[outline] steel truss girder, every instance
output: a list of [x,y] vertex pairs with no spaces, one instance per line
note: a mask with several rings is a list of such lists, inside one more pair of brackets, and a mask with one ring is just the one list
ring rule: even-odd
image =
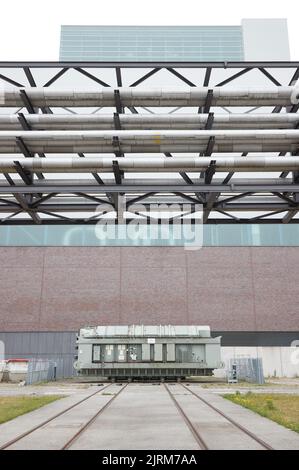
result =
[[[0,181],[0,213],[13,212],[8,217],[0,219],[0,223],[7,224],[38,223],[42,224],[89,223],[96,223],[97,219],[91,220],[76,216],[76,211],[92,212],[95,206],[111,206],[117,195],[126,195],[127,208],[139,202],[149,209],[153,204],[166,200],[175,204],[189,203],[193,205],[202,203],[203,208],[208,210],[207,223],[297,223],[299,184],[297,178],[287,179],[288,171],[284,171],[281,183],[275,178],[270,181],[255,181],[252,177],[241,182],[234,177],[232,170],[225,179],[219,180],[217,168],[212,167],[200,180],[194,175],[190,178],[186,172],[178,171],[187,184],[183,184],[181,180],[160,181],[160,175],[151,183],[145,178],[133,183],[123,175],[118,164],[114,164],[114,172],[115,182],[110,178],[103,181],[98,173],[92,172],[98,184],[94,180],[77,182],[75,179],[54,181],[48,178],[37,181],[28,173],[19,157],[14,156],[14,171],[18,172],[24,181],[7,179],[13,183],[13,188]],[[219,90],[243,75],[249,74],[253,70],[257,70],[280,92],[285,86],[274,75],[275,69],[288,69],[292,71],[292,77],[287,85],[292,87],[299,77],[299,62],[278,62],[212,62],[182,63],[164,62],[160,63],[136,62],[101,63],[89,62],[0,62],[0,83],[4,81],[19,89],[18,94],[21,98],[21,107],[26,107],[29,113],[16,118],[14,130],[23,129],[30,133],[30,129],[35,130],[35,121],[54,122],[58,115],[52,114],[37,115],[37,104],[32,97],[32,92],[38,88],[34,73],[37,68],[58,68],[42,87],[46,90],[62,76],[72,69],[101,86],[113,96],[112,106],[116,107],[119,114],[128,104],[124,99],[122,88],[115,90],[94,72],[103,68],[115,69],[118,87],[123,87],[123,69],[140,69],[140,77],[129,85],[133,89],[161,70],[167,70],[182,83],[194,90],[200,85],[205,87],[202,100],[196,103],[196,109],[210,114],[196,114],[200,122],[195,119],[188,129],[218,130],[226,129],[298,129],[299,118],[297,118],[298,105],[283,100],[273,103],[274,113],[261,118],[261,114],[244,114],[240,117],[228,115],[220,115],[210,111],[211,105],[215,105]],[[116,117],[111,114],[104,125],[111,126],[111,130],[129,130],[130,115],[120,114]],[[1,68],[12,69],[22,69],[31,88],[8,77],[6,71],[1,74]],[[204,79],[202,84],[194,83],[183,73],[186,68],[204,70]],[[226,78],[212,86],[213,69],[225,69],[232,72]],[[212,147],[212,141],[206,140],[202,150],[196,149],[196,155],[200,152],[210,155],[210,162],[217,159],[213,154],[217,149]],[[18,141],[18,148],[27,158],[36,151],[29,147],[25,134],[23,141]],[[150,125],[156,130],[155,123],[164,118],[150,114],[144,129],[148,129]],[[137,108],[129,103],[133,119],[142,121],[145,115],[138,114]],[[112,151],[118,156],[123,153],[122,143],[118,140]],[[176,129],[173,125],[180,120],[179,114],[171,114],[169,128]],[[53,113],[47,103],[41,103],[40,108],[43,113]],[[248,213],[247,217],[236,217],[229,212]],[[9,130],[3,122],[3,118],[0,114],[0,129]],[[61,215],[59,212],[70,212],[74,215],[70,218]],[[29,213],[26,220],[20,216],[20,211]],[[225,218],[215,218],[216,210]],[[280,157],[284,156],[285,150],[279,148]],[[160,130],[165,130],[167,124],[161,123]],[[256,212],[261,214],[253,218],[250,212]],[[257,125],[254,121],[258,115],[261,119]],[[184,123],[179,123],[177,129],[183,129]],[[167,149],[164,153],[176,159]],[[284,107],[288,113],[279,114]],[[243,155],[247,156],[248,148],[243,150]],[[289,148],[295,154],[298,148]],[[74,118],[79,115],[71,115],[70,121]],[[151,71],[142,71],[145,67]],[[96,118],[102,119],[100,113]],[[99,121],[95,119],[97,127]],[[134,124],[131,129],[136,130]]]
[[[57,212],[94,212],[104,206],[105,210],[109,205],[113,211],[113,209],[109,201],[98,203],[80,203],[78,202],[74,203],[60,202],[54,203],[46,203],[34,206],[28,205],[31,211],[36,212],[44,211]],[[280,203],[267,203],[266,201],[263,203],[225,204],[216,206],[213,210],[234,211],[240,212],[247,211],[259,212],[260,211],[274,211],[278,210],[287,211],[299,211],[299,204],[291,208],[288,204]],[[189,204],[186,204],[183,197],[179,200],[173,200],[172,202],[164,203],[160,200],[160,204],[169,204],[169,210],[167,207],[167,211],[176,211],[178,207],[182,207],[187,205],[194,208],[197,206],[200,207],[200,204],[196,203],[190,198]],[[12,204],[0,204],[0,213],[12,212],[21,208],[21,206],[16,207],[16,205],[11,203]],[[148,210],[153,210],[158,207],[157,203],[134,203],[143,207]],[[131,210],[132,205],[127,205],[127,210]],[[176,205],[172,209],[170,204]]]
[[175,62],[169,61],[158,62],[144,61],[114,61],[112,62],[78,61],[0,61],[0,68],[22,68],[26,67],[35,68],[64,68],[68,69],[73,68],[93,68],[97,69],[106,68],[113,69],[117,67],[126,68],[134,68],[138,69],[143,68],[158,68],[162,69],[171,67],[172,68],[200,68],[204,69],[211,68],[219,69],[242,68],[250,69],[263,67],[264,68],[283,68],[299,68],[299,61],[216,61],[194,61],[190,62],[186,61]]
[[51,181],[46,184],[41,184],[39,180],[32,186],[18,184],[13,187],[13,192],[10,186],[6,185],[0,184],[0,194],[22,193],[31,194],[37,194],[42,193],[46,194],[55,193],[68,194],[81,192],[89,194],[100,193],[102,194],[107,192],[112,193],[149,193],[153,192],[158,193],[174,193],[178,192],[192,194],[196,192],[209,193],[242,193],[246,192],[261,193],[286,192],[288,193],[299,192],[299,184],[271,184],[243,183],[222,185],[222,184],[196,184],[191,185],[177,184],[131,184],[124,182],[121,184],[105,184],[102,190],[98,185],[71,184],[71,181],[68,185],[51,184]]
[[[243,224],[284,224],[283,220],[278,218],[263,218],[252,220],[254,219],[242,218],[223,218],[211,217],[208,221],[209,224]],[[46,218],[48,219],[41,219],[38,225],[94,225],[100,221],[96,218],[77,219],[52,219]],[[8,219],[0,221],[0,225],[33,225],[34,221],[27,219],[22,218],[14,219]],[[299,224],[299,219],[293,219],[288,222],[290,224]],[[135,219],[126,219],[125,223],[127,224],[133,221]],[[192,219],[191,223],[195,224],[197,219]],[[117,219],[114,223],[118,224]],[[157,223],[160,223],[158,218]],[[169,223],[175,223],[170,221]]]

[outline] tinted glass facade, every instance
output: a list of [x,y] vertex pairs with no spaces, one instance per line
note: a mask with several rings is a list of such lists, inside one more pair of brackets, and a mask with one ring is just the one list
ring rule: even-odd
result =
[[60,60],[65,61],[75,60],[80,61],[168,61],[239,61],[244,60],[242,30],[241,26],[61,26]]
[[[129,238],[121,237],[114,239],[101,240],[97,237],[94,225],[64,225],[52,226],[48,225],[40,226],[29,225],[27,226],[9,226],[1,227],[0,232],[0,246],[182,246],[182,240],[177,240],[172,235],[171,226],[167,238],[161,233],[154,237],[149,236],[145,238],[133,240]],[[299,246],[299,224],[237,224],[233,225],[225,224],[207,224],[202,226],[203,234],[202,240],[204,246],[289,246]]]

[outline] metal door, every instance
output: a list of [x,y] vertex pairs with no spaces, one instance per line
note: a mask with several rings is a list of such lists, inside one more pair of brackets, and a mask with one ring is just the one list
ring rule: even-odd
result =
[[93,355],[92,362],[101,362],[101,345],[97,344],[94,344],[93,347]]
[[142,343],[142,360],[145,361],[150,361],[150,344],[148,344],[144,343],[143,345]]
[[112,344],[106,344],[104,348],[104,362],[113,362],[114,360],[114,345]]
[[162,361],[162,344],[157,343],[155,344],[154,345],[154,361]]
[[119,344],[118,343],[116,352],[117,356],[116,358],[117,362],[126,362],[127,358],[127,346],[122,344]]
[[175,344],[171,343],[167,343],[166,347],[166,351],[167,361],[175,361]]

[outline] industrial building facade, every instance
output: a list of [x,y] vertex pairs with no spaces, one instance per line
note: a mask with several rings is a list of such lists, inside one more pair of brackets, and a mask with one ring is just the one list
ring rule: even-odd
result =
[[197,251],[188,251],[178,247],[22,247],[1,248],[1,331],[77,331],[82,325],[136,324],[136,320],[143,324],[180,324],[183,318],[187,324],[209,324],[213,332],[222,332],[225,341],[226,332],[242,332],[244,343],[250,344],[250,337],[246,332],[271,332],[271,335],[259,335],[269,343],[271,336],[275,345],[279,342],[279,336],[283,331],[296,333],[280,340],[284,345],[290,338],[296,339],[298,325],[296,269],[298,262],[298,247],[205,247]]
[[[295,171],[297,136],[290,133],[298,125],[296,109],[287,93],[281,98],[278,90],[295,85],[299,75],[299,64],[289,62],[287,33],[284,20],[244,20],[242,26],[224,27],[119,28],[119,36],[115,35],[115,27],[63,27],[59,64],[1,64],[0,77],[8,86],[0,116],[0,130],[29,131],[28,137],[17,133],[17,144],[27,155],[16,163],[2,160],[2,224],[0,228],[1,292],[0,338],[5,344],[6,357],[50,357],[60,363],[59,374],[70,375],[72,368],[76,333],[83,325],[134,324],[201,324],[210,326],[213,334],[222,334],[225,354],[278,354],[278,361],[266,366],[269,374],[296,374],[297,366],[290,364],[288,354],[291,343],[299,338],[299,322],[297,305],[299,246]],[[162,146],[173,145],[167,141],[167,133],[150,140],[149,152],[161,153],[180,166],[181,182],[173,178],[173,173],[155,173],[156,160],[152,160],[145,179],[136,157],[132,157],[136,175],[124,170],[127,160],[125,134],[121,133],[140,112],[153,117],[151,105],[128,102],[122,88],[134,86],[146,92],[151,88],[176,87],[179,93],[192,93],[192,87],[203,87],[203,96],[191,110],[200,122],[191,124],[207,133],[203,151],[193,153],[188,167]],[[197,250],[186,250],[172,239],[102,243],[94,237],[93,215],[99,204],[110,201],[116,184],[118,194],[127,193],[127,201],[147,191],[145,201],[150,205],[160,201],[180,204],[202,202],[204,209],[203,246]],[[50,140],[44,148],[33,131],[50,128],[50,133],[76,125],[75,119],[84,119],[74,129],[96,129],[103,111],[101,99],[113,118],[114,139],[111,144],[104,139],[102,154],[108,155],[110,172],[96,172],[89,154],[96,155],[92,141],[84,143],[86,153],[72,144],[80,164],[76,181],[68,174],[69,181],[51,173],[51,164],[55,165],[55,142]],[[227,125],[219,116],[228,116],[235,133],[234,112],[242,114],[237,133],[251,125],[254,133],[266,129],[259,141],[250,135],[244,143],[234,140],[240,159],[248,155],[237,146],[250,145],[252,156],[261,151],[270,159],[274,153],[276,157],[272,174],[262,174],[255,160],[255,180],[247,180],[240,160],[234,174],[229,158],[236,158],[235,151],[221,141],[221,129]],[[223,104],[217,93],[220,88],[231,90],[249,90],[241,105]],[[89,185],[84,197],[80,188],[86,180],[86,173],[78,174],[84,164],[99,185],[99,173],[106,190]],[[168,103],[167,113],[174,121],[182,117],[186,109]],[[260,102],[254,93],[249,94],[253,84],[264,89],[269,101]],[[268,138],[267,133],[271,128],[287,130],[281,141]],[[254,43],[260,31],[265,33],[264,59]],[[16,152],[8,136],[2,136],[6,155]],[[224,153],[228,155],[227,170],[214,175]],[[83,89],[98,105],[84,103],[76,92]],[[18,120],[6,119],[7,109],[4,105],[14,107]],[[20,119],[18,88],[26,92],[21,95],[25,110]],[[161,187],[162,175],[166,184],[173,184],[172,196]],[[31,193],[42,199],[24,200],[22,195]],[[61,144],[62,153],[71,153],[66,140]],[[212,197],[221,181],[222,196]],[[199,161],[203,166],[196,172],[191,167]],[[152,189],[150,179],[159,186],[159,192]],[[20,194],[17,209],[12,195]],[[42,86],[44,95],[41,102],[37,94]],[[36,159],[31,163],[33,153],[47,158]],[[34,184],[28,179],[33,172],[37,178]],[[187,44],[189,35],[194,45],[193,51]],[[158,47],[147,47],[156,38]],[[112,45],[111,33],[119,43]],[[82,118],[81,114],[88,114],[96,118]],[[57,190],[57,182],[63,185],[63,191]],[[256,105],[263,110],[254,114]],[[24,76],[32,88],[24,85]],[[283,118],[284,110],[291,118]],[[13,183],[6,175],[13,174]],[[7,185],[16,186],[8,192]],[[142,46],[148,55],[142,56]],[[75,160],[65,160],[65,166]],[[175,146],[172,153],[180,152]],[[112,107],[109,86],[112,91]]]
[[283,19],[243,19],[241,25],[221,26],[95,26],[63,25],[61,31],[60,54],[60,61],[91,61],[112,62],[126,61],[140,62],[144,61],[155,62],[185,62],[267,60],[290,60],[287,22]]

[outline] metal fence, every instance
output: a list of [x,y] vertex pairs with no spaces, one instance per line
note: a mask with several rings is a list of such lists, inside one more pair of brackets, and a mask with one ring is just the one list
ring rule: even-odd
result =
[[76,352],[76,332],[40,332],[0,332],[0,339],[3,343],[5,348],[5,354],[3,359],[17,359],[21,358],[35,361],[56,362],[56,376],[61,379],[71,377],[76,374],[73,365]]
[[26,384],[28,385],[39,382],[55,380],[57,371],[57,365],[54,361],[44,360],[30,360],[28,364],[28,369],[27,373]]
[[261,358],[243,357],[230,359],[229,364],[229,370],[232,370],[233,363],[236,365],[237,373],[237,379],[242,380],[253,383],[261,384],[265,383],[263,371],[263,364]]

